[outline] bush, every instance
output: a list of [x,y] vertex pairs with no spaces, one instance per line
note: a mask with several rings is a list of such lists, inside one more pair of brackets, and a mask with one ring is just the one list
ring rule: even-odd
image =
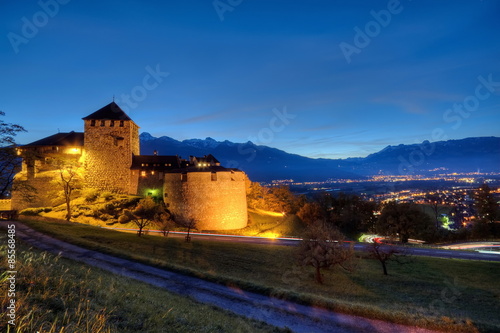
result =
[[101,192],[101,197],[105,199],[107,201],[114,199],[114,196],[115,194],[111,192],[107,191],[102,193]]
[[133,197],[128,197],[122,200],[121,199],[121,203],[124,208],[128,208],[135,207],[141,199],[141,197],[137,196],[131,196]]
[[23,210],[19,213],[20,215],[31,216],[39,216],[40,213],[44,212],[46,213],[52,211],[52,208],[48,207],[38,207],[36,208],[27,208]]
[[121,215],[118,219],[118,222],[122,224],[127,223],[131,220],[125,215]]
[[103,214],[99,216],[99,220],[100,219],[103,221],[107,221],[113,219],[114,217],[109,214]]
[[92,202],[96,201],[99,196],[99,191],[96,189],[89,189],[85,190],[83,195],[86,201],[88,202]]

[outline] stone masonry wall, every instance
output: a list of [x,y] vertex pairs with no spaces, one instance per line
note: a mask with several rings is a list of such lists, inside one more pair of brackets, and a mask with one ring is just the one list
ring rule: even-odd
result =
[[85,181],[85,187],[118,192],[123,193],[130,193],[134,188],[133,180],[130,169],[132,162],[132,154],[139,155],[139,140],[138,131],[139,127],[131,121],[123,121],[123,127],[120,127],[120,121],[116,119],[111,127],[111,120],[104,120],[104,126],[101,126],[101,120],[95,121],[95,126],[91,126],[91,120],[85,120],[85,168],[86,172]]
[[201,230],[226,230],[243,228],[247,226],[247,208],[245,182],[245,174],[240,171],[236,172],[216,172],[216,180],[214,180],[211,172],[190,172],[184,175],[186,178],[182,179],[183,175],[179,173],[165,174],[164,193],[164,201],[175,216],[186,219],[191,218],[195,219],[198,223],[197,228]]
[[11,200],[9,199],[0,199],[0,210],[10,210],[12,209]]

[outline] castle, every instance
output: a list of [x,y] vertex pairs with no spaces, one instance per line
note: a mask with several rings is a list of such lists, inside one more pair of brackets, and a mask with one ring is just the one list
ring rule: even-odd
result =
[[211,155],[200,157],[192,156],[187,160],[177,156],[161,156],[156,151],[151,155],[140,155],[139,127],[114,101],[84,118],[84,132],[58,133],[20,147],[19,154],[23,157],[22,170],[16,177],[17,181],[25,180],[39,191],[34,202],[28,204],[13,194],[12,204],[15,209],[49,206],[51,183],[47,172],[54,169],[53,160],[59,158],[73,161],[83,167],[83,188],[162,198],[168,208],[178,220],[194,219],[199,230],[223,230],[244,228],[247,224],[246,174],[238,169],[222,167],[217,159]]

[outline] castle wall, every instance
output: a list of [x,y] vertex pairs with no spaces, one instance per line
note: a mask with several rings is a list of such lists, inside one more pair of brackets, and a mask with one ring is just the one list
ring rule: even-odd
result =
[[22,172],[16,175],[16,181],[28,181],[28,184],[35,189],[34,195],[31,201],[26,201],[21,192],[17,191],[12,191],[12,209],[19,210],[32,207],[51,207],[55,204],[60,204],[60,202],[55,202],[54,200],[57,196],[57,192],[60,191],[59,187],[54,184],[54,180],[57,175],[58,174],[45,172],[27,180],[26,173]]
[[170,210],[177,218],[186,219],[191,218],[197,220],[197,228],[201,230],[226,230],[243,228],[247,226],[247,208],[245,182],[245,174],[240,171],[234,172],[225,171],[221,172],[217,172],[215,176],[210,172],[190,172],[186,174],[174,173],[169,173],[165,174],[164,190],[164,200]]
[[12,208],[11,199],[0,199],[0,211],[3,210],[11,210]]
[[[85,120],[85,162],[86,178],[85,187],[112,191],[122,193],[131,193],[137,185],[132,184],[133,178],[130,169],[132,162],[132,154],[139,155],[139,138],[138,131],[139,127],[131,121],[109,120]],[[103,121],[104,126],[100,126]],[[92,122],[96,125],[91,126]]]
[[[57,195],[61,190],[56,181],[60,178],[60,174],[56,163],[60,162],[66,165],[72,165],[76,167],[83,162],[82,148],[71,147],[70,148],[60,149],[58,153],[54,153],[52,149],[47,153],[43,154],[38,151],[26,151],[24,155],[22,171],[16,174],[14,181],[17,185],[26,184],[33,187],[35,191],[32,192],[28,190],[12,192],[12,208],[18,210],[34,207],[50,207],[56,204],[61,204],[57,200]],[[33,196],[30,201],[27,201],[22,192]],[[28,163],[32,167],[27,167]],[[80,182],[75,180],[75,184]]]

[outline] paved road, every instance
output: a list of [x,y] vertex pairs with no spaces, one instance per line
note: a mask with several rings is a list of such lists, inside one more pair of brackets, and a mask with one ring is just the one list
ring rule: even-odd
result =
[[[277,299],[241,290],[237,288],[221,285],[167,271],[146,265],[89,250],[61,241],[40,233],[19,222],[1,222],[0,227],[6,228],[7,223],[14,223],[16,227],[16,237],[33,246],[49,252],[118,274],[160,287],[176,293],[190,297],[202,303],[208,303],[235,313],[241,316],[263,321],[269,324],[279,327],[289,327],[293,332],[308,333],[358,333],[362,332],[407,333],[422,333],[431,331],[420,328],[398,325],[360,317],[341,314]],[[235,331],[246,332],[252,332],[252,328],[242,318],[240,327],[235,327]]]
[[[400,249],[405,251],[410,254],[417,256],[423,256],[447,258],[473,260],[500,261],[500,253],[482,253],[474,251],[457,250],[449,249],[440,249],[424,247],[416,247],[411,246],[407,247],[397,247]],[[245,243],[271,245],[292,246],[296,246],[300,239],[280,238],[251,237],[239,236],[221,235],[209,234],[191,233],[193,238],[214,241]],[[366,243],[355,243],[354,248],[357,250],[367,250],[370,245]],[[185,233],[181,232],[171,232],[170,237],[185,237]],[[135,229],[126,229],[108,228],[110,229],[135,231]],[[383,247],[393,246],[395,245],[387,245]]]

